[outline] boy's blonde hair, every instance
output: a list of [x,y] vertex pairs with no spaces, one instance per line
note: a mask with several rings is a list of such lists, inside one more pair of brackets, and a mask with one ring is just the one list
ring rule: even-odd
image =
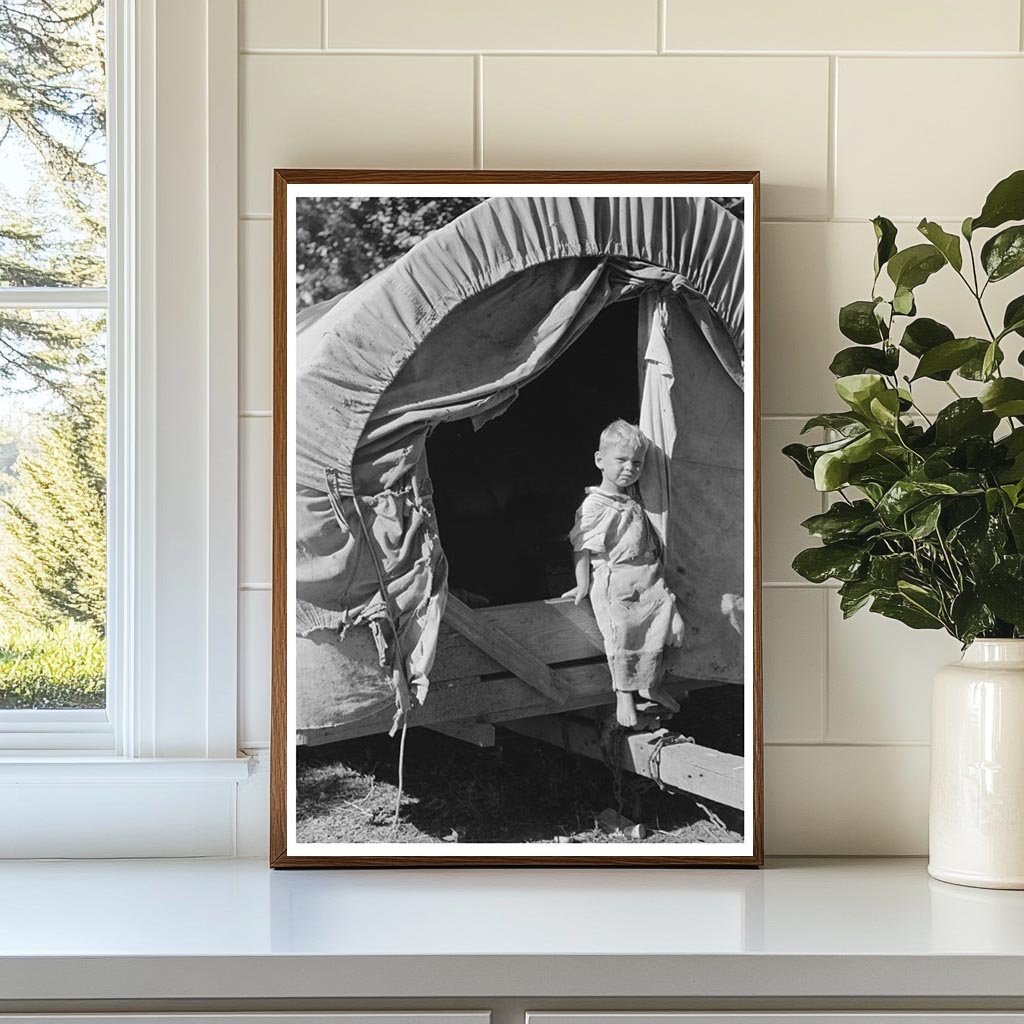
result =
[[604,451],[609,447],[615,444],[620,444],[631,449],[646,452],[648,442],[638,426],[621,419],[617,419],[610,424],[601,433],[599,441],[599,451]]

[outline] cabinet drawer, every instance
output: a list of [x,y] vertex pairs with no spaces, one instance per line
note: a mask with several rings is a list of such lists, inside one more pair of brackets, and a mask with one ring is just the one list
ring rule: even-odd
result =
[[527,1014],[527,1024],[1024,1024],[1024,1013],[942,1011],[893,1013],[887,1012],[788,1012],[715,1013],[711,1012],[647,1012],[639,1013],[617,1012],[602,1013],[580,1012],[531,1012]]
[[0,1015],[0,1024],[490,1024],[491,1013],[458,1011],[390,1012],[355,1011],[312,1014],[267,1012],[241,1014],[208,1012],[152,1014],[113,1013],[93,1014],[66,1014]]

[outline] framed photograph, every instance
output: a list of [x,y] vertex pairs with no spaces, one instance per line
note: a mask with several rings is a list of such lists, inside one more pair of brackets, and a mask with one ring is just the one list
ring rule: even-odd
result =
[[270,862],[274,866],[759,865],[762,861],[758,344],[758,173],[277,170],[274,206],[274,448],[272,781]]

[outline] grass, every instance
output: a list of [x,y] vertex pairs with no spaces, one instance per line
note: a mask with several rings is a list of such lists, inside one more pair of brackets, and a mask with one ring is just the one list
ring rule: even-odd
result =
[[105,641],[91,628],[81,623],[69,621],[47,629],[17,627],[0,624],[0,709],[21,709],[97,708],[105,706]]
[[[396,832],[392,826],[396,796],[398,740],[378,735],[315,748],[299,748],[297,763],[297,835],[300,842],[384,842],[417,843],[461,842],[580,843],[739,842],[743,826],[742,813],[679,793],[660,790],[654,782],[626,772],[617,781],[608,765],[499,729],[495,746],[482,749],[419,727],[408,732],[401,818]],[[699,741],[724,750],[736,746],[737,687],[720,691],[700,691],[684,704],[684,713],[699,715],[705,727]],[[648,828],[645,839],[629,839],[624,833],[607,834],[596,825],[596,817],[609,807]]]

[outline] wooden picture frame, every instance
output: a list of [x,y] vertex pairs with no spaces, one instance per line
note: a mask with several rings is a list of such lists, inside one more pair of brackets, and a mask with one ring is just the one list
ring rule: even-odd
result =
[[[759,866],[763,862],[759,360],[759,172],[590,172],[288,169],[274,171],[273,582],[270,865],[274,867],[519,866]],[[721,700],[738,755],[690,742],[656,704],[642,706],[638,730],[618,729],[606,710],[616,699],[590,602],[539,596],[508,604],[464,587],[479,552],[494,552],[487,512],[470,511],[470,445],[467,415],[497,421],[568,355],[614,303],[638,325],[635,351],[610,325],[572,373],[613,375],[606,357],[635,359],[640,423],[669,416],[672,442],[650,441],[640,486],[668,580],[688,631],[682,649],[665,654],[674,690],[687,695],[682,721],[703,728],[701,701]],[[566,780],[608,772],[608,808],[592,832],[475,841],[448,820],[405,822],[383,831],[374,785],[344,762],[350,749],[376,744],[400,788],[416,778],[415,759],[403,765],[407,729],[417,743],[488,744],[499,734],[530,764],[527,738],[576,752]],[[683,783],[708,818],[646,835],[623,814],[622,765],[670,790]],[[598,416],[605,393],[560,382],[559,399],[532,408],[553,410],[547,434],[522,421],[542,465],[566,433],[557,423]],[[464,568],[446,582],[443,488],[426,470],[427,436],[433,453],[453,451],[450,507],[476,525],[450,529]],[[542,566],[550,595],[567,572],[557,551]],[[565,477],[598,472],[585,444]],[[450,228],[420,215],[448,207],[466,210]],[[657,379],[665,412],[651,411],[647,380]],[[423,792],[447,773],[446,763],[420,775]],[[662,339],[668,367],[655,372],[654,338]],[[298,748],[338,740],[346,745],[318,748],[318,764]],[[475,575],[498,588],[512,568]],[[670,799],[641,782],[641,801]],[[483,465],[497,473],[507,461],[496,451]],[[311,809],[340,807],[338,821]],[[393,740],[371,738],[395,725]]]

